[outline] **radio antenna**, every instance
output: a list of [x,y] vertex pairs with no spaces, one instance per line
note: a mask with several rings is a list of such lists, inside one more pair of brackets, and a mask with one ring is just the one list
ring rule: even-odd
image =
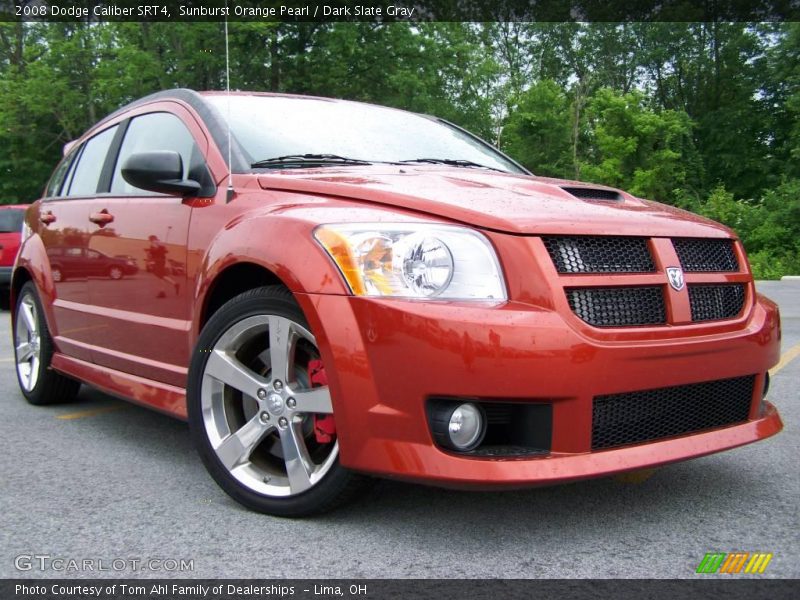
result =
[[[231,132],[231,127],[230,120],[231,116],[230,99],[230,73],[229,50],[228,20],[226,14],[224,22],[225,46],[226,76],[227,120],[228,180],[228,184],[226,198],[226,203],[230,203],[233,198],[234,194],[232,171],[232,155]],[[226,1],[226,9],[227,7],[227,0]]]

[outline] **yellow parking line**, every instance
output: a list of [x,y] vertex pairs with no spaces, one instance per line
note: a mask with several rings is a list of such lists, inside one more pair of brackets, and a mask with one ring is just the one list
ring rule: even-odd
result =
[[800,342],[788,350],[782,355],[779,363],[769,371],[771,377],[776,374],[785,367],[796,358],[800,355]]
[[0,358],[0,362],[14,362],[15,359],[12,357],[10,358]]
[[129,407],[131,405],[125,404],[121,404],[117,405],[109,406],[72,413],[57,416],[56,419],[67,420],[71,420],[85,418],[103,414]]

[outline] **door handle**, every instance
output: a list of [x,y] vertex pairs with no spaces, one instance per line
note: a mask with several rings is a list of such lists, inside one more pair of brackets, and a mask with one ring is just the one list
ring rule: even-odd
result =
[[102,211],[90,214],[89,220],[101,226],[103,226],[114,221],[114,218],[112,214],[108,213],[106,209],[103,209]]
[[48,225],[56,221],[56,217],[50,210],[40,215],[39,219],[43,224]]

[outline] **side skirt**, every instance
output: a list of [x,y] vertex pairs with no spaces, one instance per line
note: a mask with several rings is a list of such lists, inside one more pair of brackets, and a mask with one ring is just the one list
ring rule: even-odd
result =
[[108,393],[139,405],[156,410],[182,420],[187,421],[186,395],[185,389],[154,381],[69,357],[60,353],[55,353],[52,358],[51,367],[56,370]]

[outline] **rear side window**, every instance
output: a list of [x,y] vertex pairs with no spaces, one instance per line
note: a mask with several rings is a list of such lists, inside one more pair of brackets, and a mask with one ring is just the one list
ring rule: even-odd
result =
[[45,192],[45,197],[54,197],[60,195],[63,183],[65,179],[68,170],[77,152],[73,151],[66,157],[62,159],[52,176]]
[[16,209],[7,209],[5,210],[0,210],[0,233],[20,232],[21,230],[25,211]]
[[[184,179],[189,178],[197,180],[204,184],[202,172],[206,172],[204,160],[189,130],[177,116],[169,113],[151,113],[134,118],[129,125],[117,159],[111,186],[111,194],[158,195],[153,192],[142,190],[131,185],[122,177],[121,170],[126,160],[134,153],[163,150],[178,152],[182,158]],[[200,170],[199,175],[194,172]]]
[[112,142],[118,126],[114,126],[93,137],[84,144],[76,166],[73,171],[69,185],[68,196],[83,196],[96,194],[100,177],[107,154]]

